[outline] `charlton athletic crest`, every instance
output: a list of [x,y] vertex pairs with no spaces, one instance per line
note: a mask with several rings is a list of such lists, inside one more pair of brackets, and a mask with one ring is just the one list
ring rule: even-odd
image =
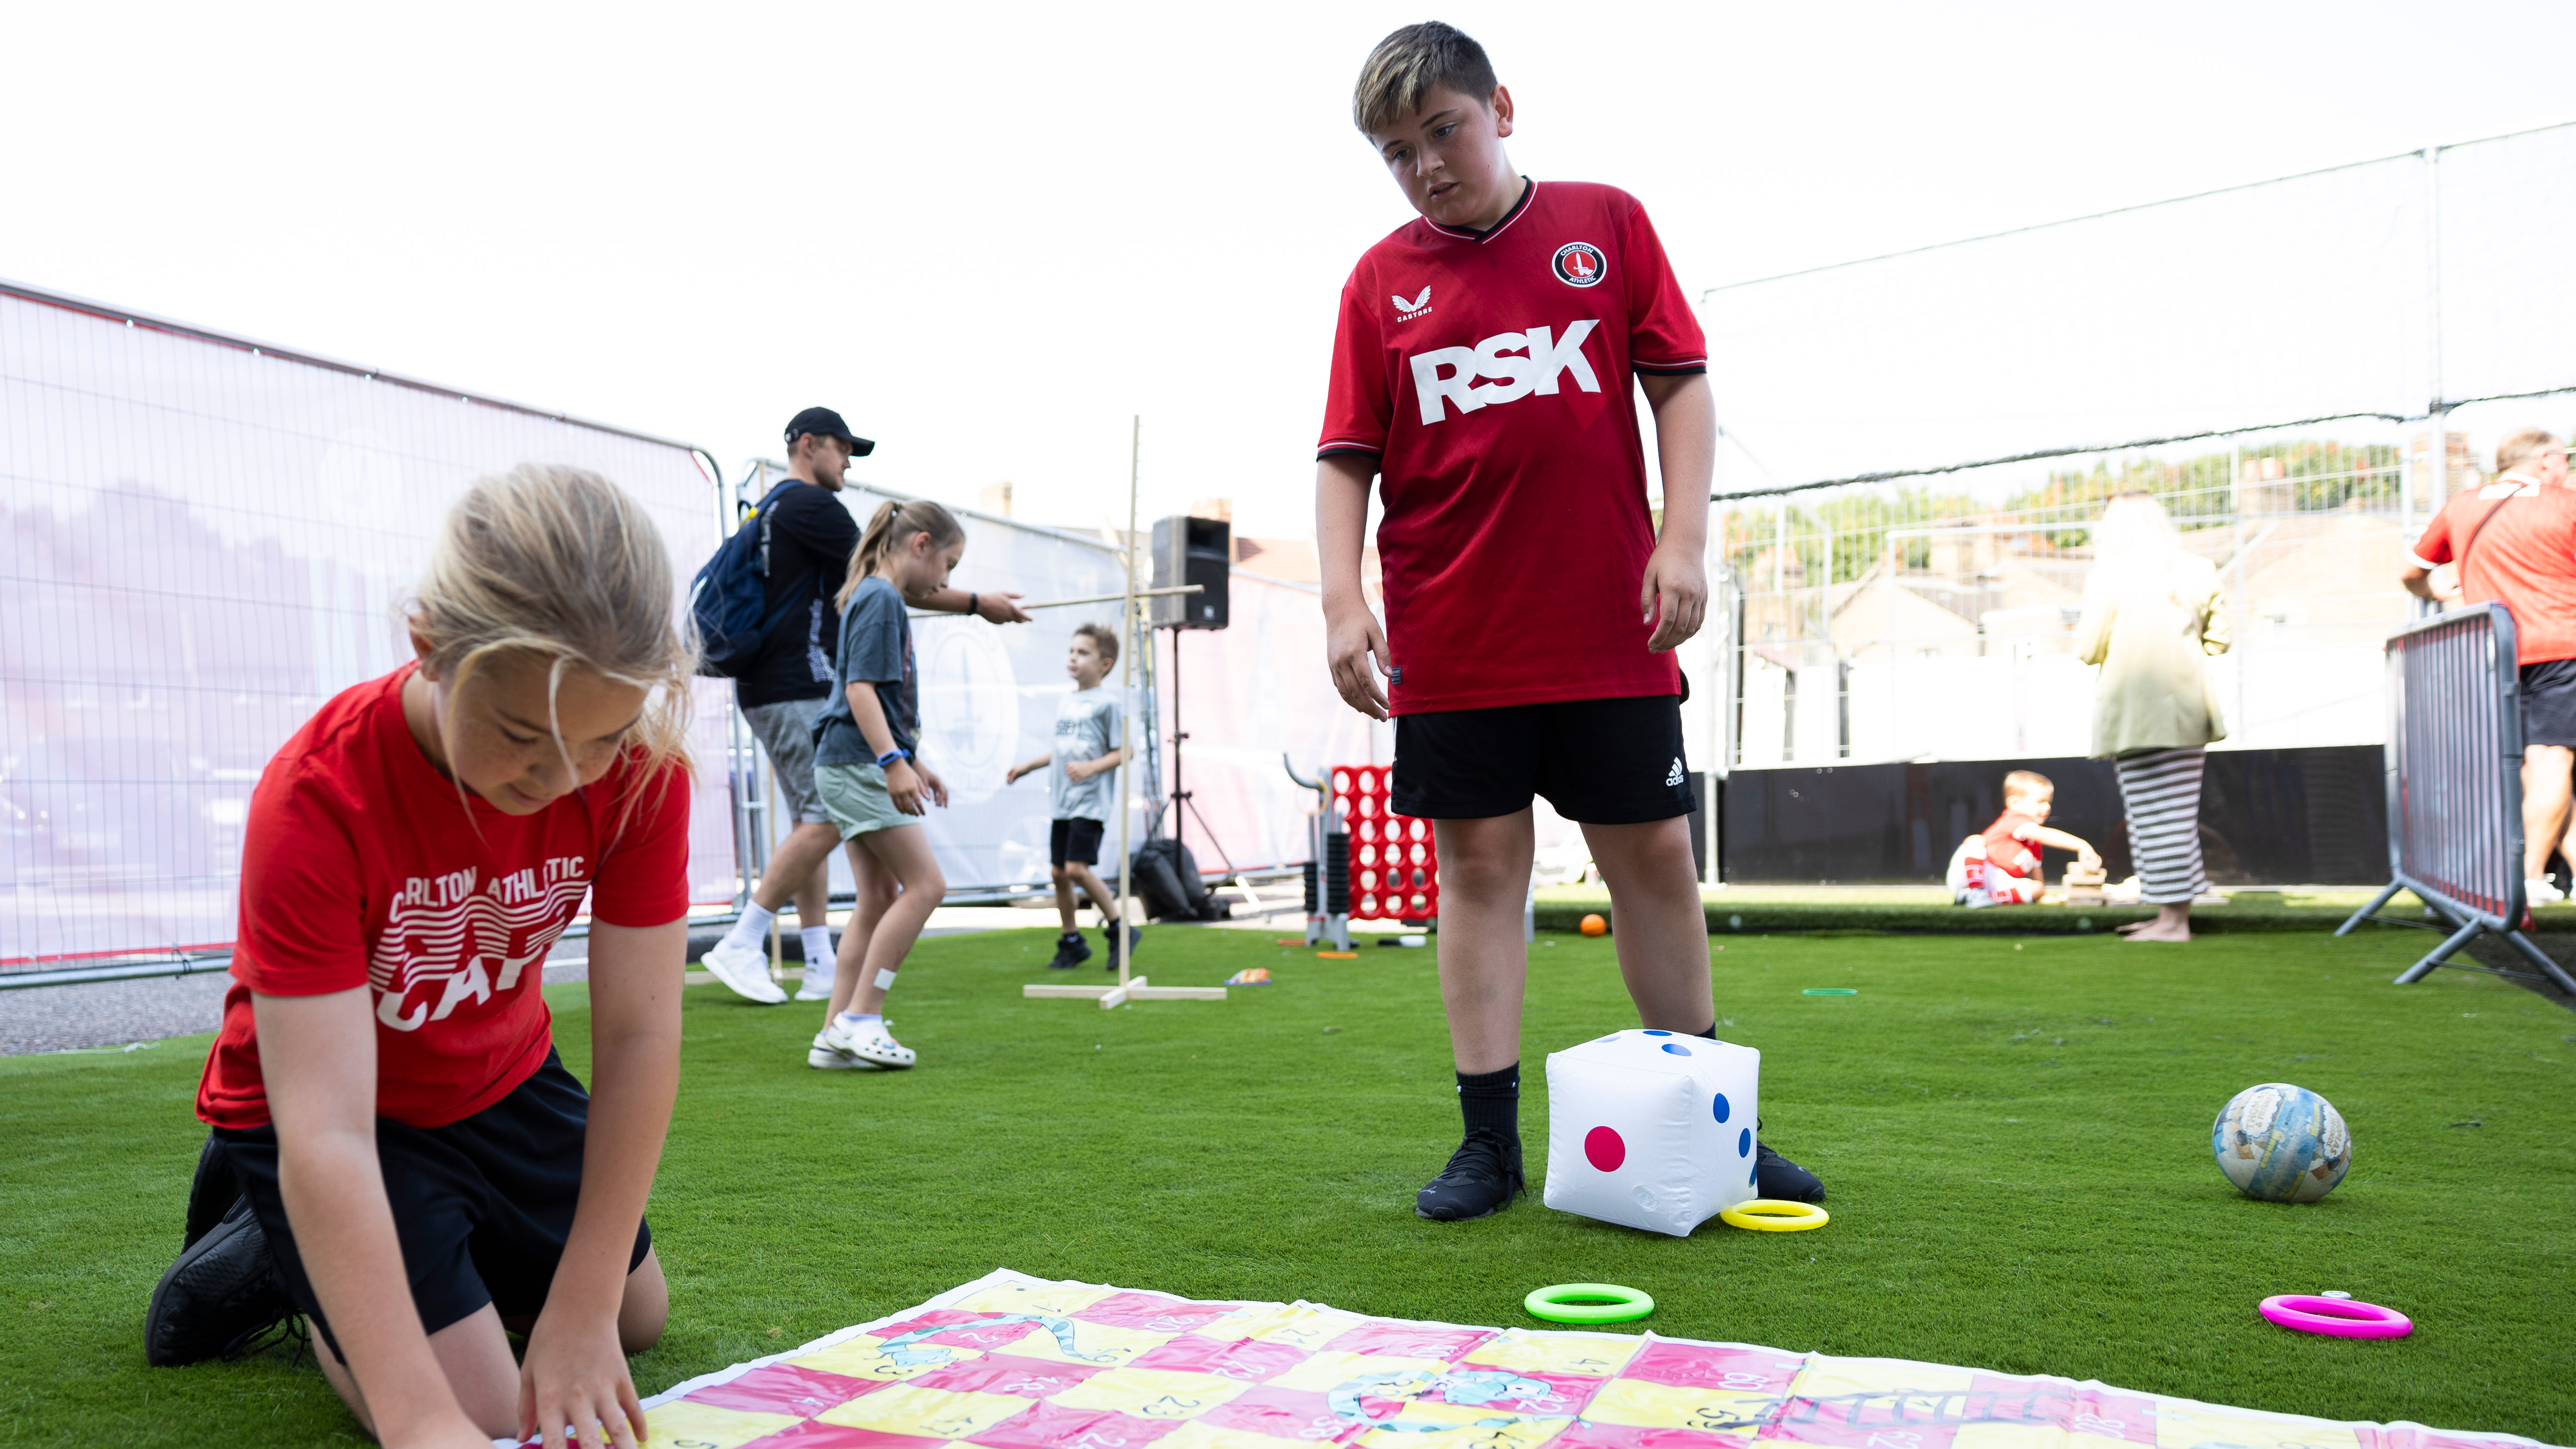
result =
[[1603,255],[1596,247],[1584,242],[1573,242],[1561,247],[1554,255],[1552,265],[1557,278],[1569,286],[1587,288],[1598,284],[1606,274],[1606,264]]

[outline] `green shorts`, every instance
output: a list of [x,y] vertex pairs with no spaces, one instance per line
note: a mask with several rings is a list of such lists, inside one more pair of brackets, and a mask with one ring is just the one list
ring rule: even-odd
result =
[[883,770],[873,763],[821,764],[815,768],[816,790],[835,827],[846,841],[865,834],[922,823],[920,818],[898,812],[888,793]]

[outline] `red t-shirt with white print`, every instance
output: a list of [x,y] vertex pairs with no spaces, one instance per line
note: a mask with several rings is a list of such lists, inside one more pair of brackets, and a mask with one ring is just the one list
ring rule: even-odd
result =
[[1365,454],[1378,459],[1384,512],[1377,532],[1393,678],[1388,695],[1396,714],[1679,693],[1675,660],[1648,652],[1638,593],[1654,539],[1632,375],[1705,372],[1705,340],[1642,205],[1622,190],[1592,183],[1529,182],[1517,207],[1489,232],[1468,232],[1416,218],[1365,252],[1343,290],[1320,455]]
[[510,816],[460,788],[433,768],[404,721],[400,691],[414,665],[333,697],[270,761],[253,795],[245,835],[238,931],[222,1025],[201,1079],[197,1114],[210,1125],[241,1130],[269,1123],[251,993],[300,997],[370,987],[376,1025],[376,1115],[421,1128],[447,1125],[492,1105],[538,1070],[551,1048],[550,1014],[541,993],[544,955],[590,895],[593,920],[629,927],[661,926],[685,913],[690,796],[686,772],[672,767],[649,779],[631,761],[530,816]]

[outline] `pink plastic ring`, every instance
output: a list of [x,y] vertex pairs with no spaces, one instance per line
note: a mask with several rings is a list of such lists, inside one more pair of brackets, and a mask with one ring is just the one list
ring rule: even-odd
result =
[[2412,1322],[2406,1315],[2385,1307],[2355,1300],[2296,1295],[2276,1295],[2260,1302],[2259,1315],[2276,1325],[2304,1332],[2348,1338],[2375,1339],[2404,1337],[2412,1332]]

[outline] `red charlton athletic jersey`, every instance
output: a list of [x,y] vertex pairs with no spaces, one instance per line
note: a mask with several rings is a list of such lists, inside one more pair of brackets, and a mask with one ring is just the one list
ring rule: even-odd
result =
[[1679,670],[1670,655],[1649,654],[1637,596],[1654,539],[1631,375],[1704,373],[1706,344],[1640,202],[1608,185],[1529,182],[1517,207],[1488,233],[1454,230],[1418,217],[1375,245],[1361,259],[1343,290],[1320,456],[1359,452],[1379,459],[1383,512],[1378,532],[1393,677],[1388,692],[1396,714],[1679,693]]
[[2018,833],[2024,827],[2036,824],[2029,815],[2006,810],[1983,833],[1988,862],[1994,869],[2018,878],[2029,878],[2040,867],[2040,857],[2036,847],[2026,843]]
[[2543,484],[2510,472],[2481,490],[2456,494],[2446,501],[2413,546],[2413,562],[2425,569],[2456,560],[2464,547],[2470,554],[2459,566],[2463,602],[2473,604],[2502,600],[2512,612],[2516,628],[2518,665],[2576,657],[2576,487]]
[[512,816],[459,789],[431,765],[403,720],[400,691],[415,665],[336,695],[279,751],[255,788],[245,834],[239,925],[222,1025],[201,1079],[197,1114],[212,1126],[247,1129],[269,1123],[251,993],[302,997],[370,986],[376,1023],[376,1115],[426,1129],[458,1121],[495,1103],[540,1068],[551,1046],[550,1015],[541,994],[543,956],[590,895],[593,919],[632,928],[665,924],[686,912],[689,799],[687,775],[675,768],[648,782],[623,761],[596,783],[529,816]]

